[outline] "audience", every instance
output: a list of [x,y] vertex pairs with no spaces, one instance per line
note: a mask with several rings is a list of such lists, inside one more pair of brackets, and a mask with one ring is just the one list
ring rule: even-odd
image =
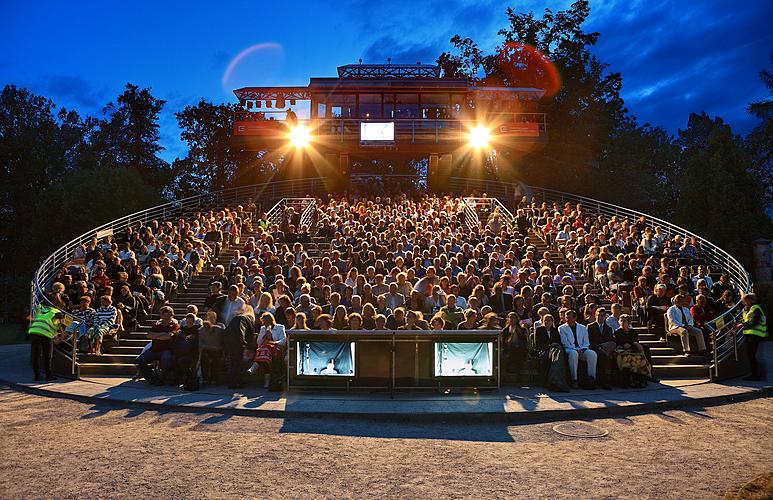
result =
[[[623,313],[627,299],[639,322],[664,327],[664,332],[680,336],[685,354],[707,354],[701,326],[735,302],[735,291],[727,275],[712,281],[694,240],[668,237],[644,218],[637,220],[589,214],[581,204],[552,205],[521,199],[511,222],[497,209],[477,228],[466,225],[462,198],[426,195],[415,197],[361,197],[351,200],[332,196],[317,202],[318,212],[314,239],[300,222],[300,206],[289,207],[281,224],[273,224],[264,213],[253,227],[251,212],[240,209],[205,212],[174,222],[151,221],[115,238],[91,241],[81,249],[84,264],[67,268],[52,286],[50,300],[72,312],[81,321],[78,330],[92,352],[99,353],[102,339],[116,322],[127,331],[158,309],[162,315],[150,331],[151,345],[137,360],[141,375],[151,383],[170,383],[175,366],[185,373],[192,357],[205,383],[216,382],[220,366],[228,369],[230,387],[241,387],[243,374],[263,374],[266,387],[282,379],[286,330],[473,330],[481,328],[501,330],[504,368],[518,378],[529,358],[536,358],[541,383],[561,390],[562,362],[575,388],[586,373],[588,385],[606,387],[618,368],[629,384],[641,385],[634,375],[651,374],[651,362],[630,328],[631,318]],[[203,306],[204,322],[193,308],[181,327],[165,301],[227,249],[234,254],[227,266],[216,266]],[[553,252],[537,252],[530,230],[552,243]],[[91,310],[89,298],[100,297],[100,308]],[[612,302],[609,316],[600,304]],[[255,317],[261,319],[258,333],[255,329]]]

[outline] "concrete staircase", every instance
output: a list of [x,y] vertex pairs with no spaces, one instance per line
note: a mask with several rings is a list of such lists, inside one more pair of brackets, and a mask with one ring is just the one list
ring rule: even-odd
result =
[[[138,370],[134,362],[144,347],[149,341],[147,335],[153,323],[159,319],[158,313],[154,313],[142,324],[136,330],[124,333],[117,345],[107,344],[103,345],[103,355],[92,355],[78,354],[81,376],[111,375],[132,376]],[[192,278],[187,288],[179,291],[173,296],[169,298],[167,304],[175,310],[175,318],[182,320],[186,313],[186,308],[190,303],[199,306],[199,315],[203,317],[204,309],[204,302],[208,293],[209,281],[214,274],[214,268],[210,267]],[[225,248],[212,265],[221,264],[227,268],[229,262],[233,255],[233,250]]]
[[[147,335],[152,325],[159,317],[157,312],[133,331],[125,333],[117,345],[103,345],[103,355],[99,356],[79,354],[78,359],[80,366],[80,374],[84,376],[107,375],[131,376],[137,372],[134,362],[144,346],[149,342]],[[635,325],[640,341],[651,349],[655,374],[659,378],[707,378],[709,373],[708,359],[688,357],[683,353],[680,345],[661,340],[662,331],[648,332],[646,326]],[[208,293],[208,283],[214,272],[213,268],[208,268],[191,280],[188,287],[169,299],[168,304],[174,309],[176,318],[183,319],[188,304],[198,305],[202,316],[204,301]],[[580,292],[585,281],[584,277],[561,255],[533,231],[529,238],[537,250],[536,255],[541,256],[545,251],[549,251],[554,262],[566,263],[567,269],[572,269],[577,279],[574,286]],[[318,261],[322,254],[330,249],[329,241],[323,238],[313,236],[311,242],[306,245],[308,255]],[[225,248],[213,264],[221,264],[227,266],[233,254],[233,250]],[[486,223],[490,211],[481,209],[476,211],[482,225]],[[608,310],[611,303],[606,299],[603,303]]]
[[[634,328],[637,332],[641,344],[649,347],[652,355],[654,375],[660,379],[709,378],[709,362],[708,358],[689,357],[684,354],[680,344],[672,340],[666,341],[662,340],[662,328],[656,326],[649,333],[646,326],[634,323]],[[529,236],[533,246],[537,249],[536,255],[541,257],[545,251],[549,251],[554,262],[564,263],[576,276],[577,280],[574,285],[578,293],[582,290],[583,285],[586,281],[583,275],[557,251],[549,246],[537,233],[531,232]],[[608,312],[611,304],[608,299],[602,299],[602,303]]]

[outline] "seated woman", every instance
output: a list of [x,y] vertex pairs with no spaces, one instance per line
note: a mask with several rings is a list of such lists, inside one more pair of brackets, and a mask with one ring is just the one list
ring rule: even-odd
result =
[[565,351],[562,346],[559,333],[552,315],[548,312],[542,316],[540,326],[536,328],[534,351],[538,361],[538,367],[541,383],[551,389],[564,392],[569,390],[567,364]]
[[294,325],[289,330],[309,330],[307,323],[306,314],[302,312],[298,312],[295,316],[295,321]]
[[434,331],[440,331],[445,330],[445,325],[446,323],[441,314],[437,312],[431,319],[429,323],[430,325],[430,329]]
[[505,357],[506,357],[505,366],[506,371],[518,375],[520,372],[528,351],[527,329],[522,326],[521,321],[517,313],[515,311],[508,313],[505,326],[502,330],[502,339]]
[[362,315],[362,329],[369,330],[375,329],[375,319],[377,314],[375,308],[372,303],[367,303],[363,306]]
[[620,269],[620,265],[618,261],[614,260],[609,263],[609,266],[607,272],[607,280],[609,289],[616,292],[620,284],[625,283],[625,278],[624,274]]
[[617,344],[616,354],[618,367],[623,377],[621,381],[622,384],[637,388],[646,387],[647,381],[651,376],[651,366],[645,354],[643,346],[638,343],[638,335],[631,327],[631,320],[629,315],[623,314],[619,319],[621,327],[614,333],[615,341]]
[[362,316],[358,313],[352,313],[348,315],[348,321],[347,330],[363,330],[363,320]]
[[469,330],[476,329],[478,325],[477,316],[477,312],[473,309],[467,309],[464,313],[464,320],[457,325],[457,330]]
[[381,331],[387,330],[387,317],[382,314],[377,314],[374,321],[375,325],[374,330]]
[[346,306],[340,305],[336,307],[334,314],[332,318],[332,328],[338,330],[346,329],[348,325],[348,318]]
[[272,380],[272,374],[281,373],[281,365],[284,360],[284,348],[286,341],[286,333],[284,325],[277,324],[273,315],[269,313],[264,313],[260,318],[262,325],[257,340],[257,348],[252,366],[248,370],[249,374],[255,374],[260,368],[264,374],[264,388],[269,388]]
[[91,354],[100,355],[103,338],[115,325],[118,312],[116,308],[112,305],[112,301],[111,297],[107,295],[103,295],[100,299],[100,306],[95,312],[92,327],[88,329],[85,337],[88,351]]
[[429,329],[428,323],[424,320],[422,315],[420,312],[409,310],[405,314],[406,322],[405,324],[397,329],[402,330],[425,330]]
[[482,323],[478,329],[489,330],[497,330],[501,329],[501,324],[498,317],[496,313],[492,312],[487,312],[484,316]]

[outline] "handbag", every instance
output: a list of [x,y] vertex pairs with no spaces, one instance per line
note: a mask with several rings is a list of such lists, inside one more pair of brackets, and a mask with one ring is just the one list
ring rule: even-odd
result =
[[260,346],[256,349],[255,355],[253,361],[259,363],[271,363],[273,359],[275,350],[272,346],[266,345],[265,344]]

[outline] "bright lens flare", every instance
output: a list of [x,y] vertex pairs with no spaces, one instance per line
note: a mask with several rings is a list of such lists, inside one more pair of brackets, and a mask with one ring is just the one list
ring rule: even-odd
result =
[[304,126],[300,125],[291,129],[290,134],[290,140],[291,144],[298,148],[302,148],[308,145],[310,141],[310,131]]
[[474,148],[483,148],[487,146],[489,142],[490,136],[489,130],[482,126],[476,126],[470,130],[469,139],[470,146]]

